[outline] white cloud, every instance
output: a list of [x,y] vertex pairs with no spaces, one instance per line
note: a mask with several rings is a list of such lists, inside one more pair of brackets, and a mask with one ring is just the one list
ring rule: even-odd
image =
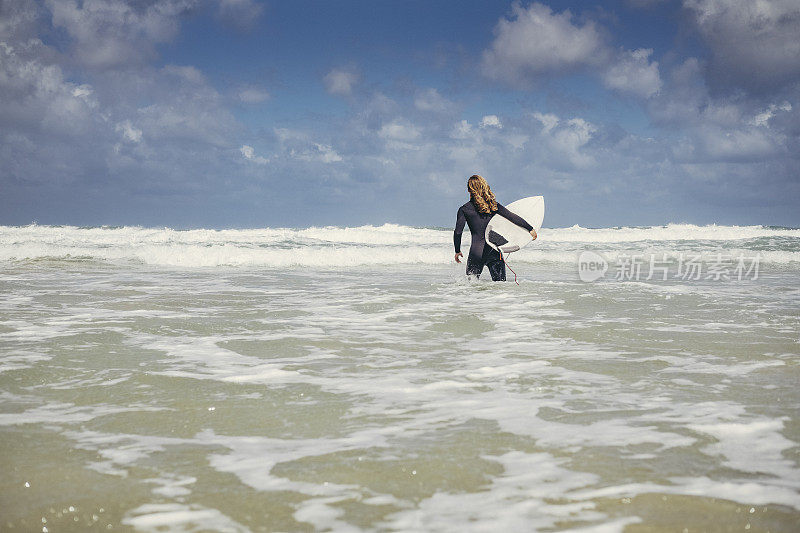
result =
[[471,137],[473,134],[473,129],[470,123],[466,120],[461,120],[454,125],[450,133],[450,137],[454,139],[465,139]]
[[669,71],[662,90],[648,101],[647,109],[654,123],[668,126],[675,129],[689,131],[705,126],[735,130],[743,130],[750,126],[769,127],[773,118],[781,117],[781,125],[790,136],[794,128],[788,123],[793,120],[790,113],[794,108],[789,101],[775,102],[765,106],[761,98],[744,98],[741,94],[730,97],[710,94],[703,77],[702,65],[696,58],[689,58]]
[[442,113],[452,111],[455,104],[442,96],[435,88],[430,88],[420,92],[418,92],[414,100],[414,104],[416,108],[422,111]]
[[[683,194],[701,202],[742,193],[761,200],[761,207],[797,199],[797,192],[798,108],[795,92],[751,98],[739,93],[730,97],[710,97],[705,80],[705,63],[690,58],[671,71],[657,64],[649,50],[614,50],[603,44],[604,28],[540,6],[548,30],[593,37],[599,45],[597,57],[556,55],[550,64],[538,54],[520,55],[519,73],[496,79],[525,81],[578,69],[617,91],[641,96],[653,119],[647,140],[624,131],[628,118],[605,125],[570,115],[559,117],[546,107],[525,119],[523,112],[461,120],[459,106],[442,86],[411,91],[403,83],[383,85],[384,93],[361,89],[355,69],[337,69],[344,77],[326,76],[325,87],[334,94],[349,95],[352,107],[317,122],[291,131],[248,130],[232,116],[238,102],[262,102],[269,94],[256,86],[236,85],[222,98],[196,66],[146,65],[160,43],[171,38],[168,23],[162,33],[139,29],[156,3],[152,0],[123,2],[63,1],[87,20],[87,27],[65,20],[55,23],[59,50],[44,45],[37,36],[53,38],[46,7],[56,2],[34,4],[39,17],[21,16],[19,27],[5,19],[10,2],[0,5],[0,42],[0,75],[0,191],[37,182],[36,198],[22,187],[0,197],[0,213],[15,197],[40,206],[39,191],[53,196],[71,179],[78,193],[105,190],[108,198],[123,198],[127,192],[143,192],[145,201],[162,193],[246,200],[263,198],[263,181],[243,178],[270,174],[270,184],[279,183],[275,206],[290,195],[304,198],[313,207],[358,183],[366,198],[389,191],[404,212],[376,208],[363,216],[386,217],[418,216],[436,224],[436,206],[464,195],[464,178],[475,172],[506,178],[503,198],[512,199],[532,190],[547,194],[572,188],[597,194],[622,191],[632,205],[653,190],[673,197],[669,208],[683,206]],[[126,5],[136,12],[129,22],[108,17],[108,28],[96,25],[100,11]],[[691,172],[725,184],[704,195],[686,175]],[[177,26],[183,12],[168,12],[182,3],[165,1],[161,19]],[[105,61],[88,48],[107,44],[123,56]],[[323,207],[316,208],[317,222],[335,214]],[[27,20],[35,20],[41,31],[31,33]],[[100,27],[95,37],[77,33]],[[676,56],[661,63],[681,62]],[[499,24],[496,45],[502,44]],[[516,15],[507,24],[521,22]]]
[[549,151],[545,155],[550,164],[558,168],[571,168],[578,169],[587,168],[595,164],[595,158],[582,151],[597,131],[597,127],[580,117],[567,120],[563,120],[552,114],[534,113],[534,118],[542,124],[539,134],[539,141],[545,144]]
[[777,110],[787,112],[793,109],[792,104],[785,102],[780,105],[772,104],[765,110],[757,114],[750,122],[751,125],[760,126],[768,126],[769,120],[776,115]]
[[519,150],[523,148],[524,146],[530,139],[529,135],[524,133],[513,133],[513,132],[505,135],[503,138],[504,141],[515,149]]
[[480,127],[483,128],[492,127],[500,129],[502,128],[502,123],[497,115],[487,115],[482,117],[482,119],[480,123]]
[[555,131],[553,138],[555,142],[554,145],[570,156],[571,161],[578,167],[582,167],[592,163],[592,158],[580,153],[579,150],[587,144],[596,130],[595,126],[581,118],[574,118],[567,121],[565,125]]
[[94,91],[90,85],[85,84],[83,85],[77,86],[72,90],[72,94],[74,97],[81,98],[85,100],[89,101]]
[[544,133],[549,133],[554,127],[558,125],[560,119],[554,114],[545,114],[537,112],[533,114],[534,118],[542,123]]
[[489,49],[484,52],[482,58],[482,71],[486,76],[517,86],[524,86],[544,77],[581,69],[587,69],[600,75],[605,86],[620,92],[648,98],[657,93],[661,87],[658,62],[649,60],[653,49],[639,49],[614,53],[604,41],[601,29],[590,20],[581,25],[573,23],[572,14],[567,10],[556,14],[547,6],[535,2],[526,8],[519,4],[512,5],[512,18],[499,20],[495,30],[496,36]]
[[35,37],[37,34],[37,23],[40,16],[40,8],[38,4],[34,2],[0,2],[0,40],[9,43],[18,43],[23,42]]
[[[175,143],[186,142],[196,144],[200,143],[223,148],[229,146],[230,142],[227,137],[226,130],[231,127],[233,119],[228,111],[217,106],[215,102],[203,102],[202,100],[195,102],[178,99],[174,103],[162,102],[138,109],[138,121],[147,132],[149,137],[154,139],[169,140]],[[204,104],[209,105],[207,109]]]
[[[157,55],[156,45],[171,41],[179,32],[181,19],[208,0],[162,0],[154,1],[122,0],[45,0],[45,4],[51,13],[53,27],[64,29],[72,39],[72,57],[83,65],[95,69],[112,69],[144,64]],[[240,30],[249,30],[259,21],[264,6],[254,0],[213,0],[217,5],[217,18],[224,24]]]
[[702,76],[702,66],[697,58],[688,58],[667,72],[663,84],[662,90],[647,101],[647,110],[652,120],[657,124],[675,127],[680,127],[697,122],[709,102],[707,91]]
[[130,117],[144,133],[144,141],[157,141],[162,145],[179,146],[188,151],[200,149],[208,151],[212,147],[228,151],[235,145],[230,136],[240,126],[226,105],[227,101],[206,80],[202,72],[194,67],[169,65],[157,71],[149,69],[126,74],[116,73],[112,76],[115,85],[105,90],[115,91],[118,99],[117,108],[126,99],[125,106],[132,106],[142,100],[152,102],[148,105],[135,108],[136,118],[131,117],[130,112],[126,112],[125,117]]
[[255,104],[263,102],[269,99],[270,97],[269,93],[262,89],[254,87],[248,87],[240,90],[237,94],[237,99],[241,102],[247,104]]
[[392,140],[409,141],[416,139],[420,136],[420,130],[412,124],[400,119],[397,119],[382,126],[378,134],[383,138]]
[[155,56],[155,44],[169,41],[177,34],[179,27],[179,17],[193,7],[196,2],[189,0],[164,0],[148,5],[133,5],[121,0],[85,0],[79,3],[73,0],[45,0],[52,14],[52,24],[57,28],[63,28],[72,39],[74,59],[89,67],[103,69],[124,66],[134,63],[140,63]]
[[314,143],[314,147],[318,153],[318,156],[321,161],[325,163],[329,163],[342,161],[343,159],[340,154],[335,151],[330,145],[321,144],[319,143]]
[[375,129],[379,127],[380,125],[390,121],[401,114],[405,115],[412,111],[405,107],[405,101],[402,105],[389,96],[382,92],[378,91],[370,94],[361,94],[355,95],[359,104],[355,113],[351,118],[350,125],[360,130],[365,134],[374,137]]
[[709,79],[718,87],[743,87],[756,92],[774,90],[788,83],[794,83],[800,73],[800,4],[797,0],[684,0],[684,6],[701,36],[710,47],[711,55],[708,67]]
[[[76,57],[60,53],[36,38],[26,38],[21,42],[0,44],[0,165],[4,170],[0,179],[0,188],[6,187],[11,179],[21,183],[51,183],[55,189],[67,183],[82,182],[93,193],[120,196],[122,192],[152,188],[171,189],[181,182],[199,190],[212,174],[230,164],[231,141],[240,125],[223,106],[226,102],[207,82],[200,71],[191,66],[143,67],[89,73]],[[70,71],[92,81],[92,85],[71,82],[60,62],[68,62]],[[40,17],[45,32],[50,30],[46,18]],[[115,176],[113,192],[108,176]],[[86,1],[86,9],[93,7]]]
[[689,135],[684,138],[674,147],[673,152],[676,158],[681,161],[709,163],[714,162],[744,162],[759,161],[777,155],[782,149],[782,139],[780,135],[774,135],[764,128],[754,127],[744,127],[740,129],[722,128],[712,125],[703,125],[688,131]]
[[328,93],[339,96],[349,96],[352,92],[359,80],[359,76],[354,70],[341,69],[335,68],[323,77],[323,82]]
[[126,120],[117,124],[115,130],[118,132],[122,133],[123,138],[129,141],[134,143],[138,143],[141,141],[143,132],[132,124],[130,120]]
[[648,98],[658,93],[662,86],[658,68],[658,62],[654,61],[650,62],[649,58],[652,53],[652,49],[638,49],[621,53],[618,58],[608,66],[602,75],[603,82],[607,87],[623,93],[628,93],[643,98]]
[[511,19],[500,19],[495,30],[495,38],[488,50],[484,51],[482,61],[482,72],[489,77],[517,86],[523,86],[543,77],[579,69],[588,69],[599,74],[605,86],[620,92],[648,98],[657,93],[661,87],[661,80],[658,69],[658,62],[648,60],[654,51],[650,49],[639,49],[613,53],[603,39],[601,30],[592,20],[580,25],[572,23],[572,14],[567,10],[556,14],[547,6],[535,3],[526,8],[519,4],[513,4]]
[[[674,160],[683,163],[724,166],[729,165],[768,164],[772,161],[778,161],[792,152],[792,144],[797,142],[796,120],[790,113],[794,108],[788,101],[773,103],[765,107],[759,100],[746,98],[741,94],[732,97],[711,95],[703,78],[702,64],[697,60],[691,57],[670,71],[661,92],[648,101],[648,111],[654,123],[668,126],[678,136],[675,142],[664,142]],[[719,172],[709,171],[716,176]]]
[[292,160],[311,162],[320,162],[328,164],[343,161],[344,159],[331,145],[311,140],[310,136],[306,132],[284,128],[276,128],[274,132],[279,141],[281,147],[281,151],[287,159]]
[[57,65],[43,63],[36,58],[44,53],[45,47],[40,41],[35,41],[19,48],[0,41],[0,125],[5,129],[23,126],[27,129],[32,128],[43,132],[69,135],[86,129],[99,118],[93,111],[98,105],[93,88],[89,85],[77,85],[66,80],[62,69]]
[[556,14],[547,6],[536,2],[525,8],[518,4],[512,5],[512,18],[500,20],[495,29],[496,36],[489,49],[484,52],[482,58],[482,70],[488,77],[517,85],[521,85],[534,79],[541,74],[564,71],[584,66],[603,63],[607,52],[600,33],[591,21],[579,26],[572,23],[572,14],[567,10]]
[[254,148],[248,145],[244,145],[240,147],[240,151],[244,158],[253,162],[261,165],[265,164],[269,162],[269,160],[261,156],[256,156]]

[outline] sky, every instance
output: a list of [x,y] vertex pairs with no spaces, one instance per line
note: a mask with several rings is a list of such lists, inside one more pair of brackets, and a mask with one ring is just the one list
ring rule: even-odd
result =
[[520,2],[489,1],[123,0],[0,0],[0,224],[127,225],[186,228],[294,227],[396,223],[414,226],[452,226],[457,208],[468,199],[465,180],[474,173],[484,175],[501,203],[543,194],[547,207],[545,227],[602,227],[677,223],[800,226],[800,4],[795,0],[636,0]]

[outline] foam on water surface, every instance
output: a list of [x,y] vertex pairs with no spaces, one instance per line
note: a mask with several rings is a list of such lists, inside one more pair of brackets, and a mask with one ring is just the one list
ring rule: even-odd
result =
[[145,504],[129,512],[121,522],[125,525],[131,526],[137,531],[164,531],[164,529],[186,531],[209,531],[246,532],[250,530],[214,509],[210,509],[197,505],[167,504]]
[[[293,230],[172,231],[141,228],[50,228],[34,226],[2,230],[6,267],[0,275],[0,428],[6,474],[0,482],[8,529],[98,524],[146,531],[185,530],[487,531],[492,530],[656,531],[732,529],[793,531],[800,520],[798,355],[800,302],[793,262],[772,263],[758,280],[746,282],[580,282],[568,262],[522,263],[520,285],[464,281],[462,266],[409,267],[418,250],[432,266],[430,246],[449,259],[448,231],[390,226]],[[794,240],[796,230],[756,227],[671,227],[552,230],[551,254],[561,254],[560,246],[646,242],[676,248],[672,234],[696,235],[695,249],[754,249],[771,245],[765,239]],[[306,247],[308,268],[297,272],[272,269],[258,243],[279,248]],[[44,243],[62,257],[80,248],[107,262],[22,261],[13,253]],[[357,259],[360,248],[396,255],[408,245],[413,253],[404,265],[384,266]],[[332,269],[343,246],[359,268]],[[237,263],[214,258],[216,254],[254,254]],[[196,268],[209,250],[211,261],[233,267]],[[777,253],[798,253],[784,241]],[[186,255],[184,246],[198,246],[198,255]]]
[[[344,227],[315,227],[304,229],[272,228],[241,230],[176,230],[168,228],[110,227],[81,228],[69,226],[0,226],[0,261],[61,260],[96,260],[110,262],[129,262],[176,267],[255,266],[277,268],[296,266],[322,268],[339,268],[359,265],[418,264],[443,264],[451,258],[452,230],[410,227],[392,224],[378,226]],[[800,230],[757,226],[698,226],[686,224],[669,224],[665,226],[588,229],[577,226],[566,228],[543,228],[536,243],[512,255],[515,261],[534,262],[574,263],[579,252],[586,249],[603,251],[609,261],[633,253],[677,258],[680,254],[703,254],[708,261],[720,253],[749,256],[758,253],[761,261],[780,264],[800,262]],[[462,244],[463,249],[469,248],[467,231]]]

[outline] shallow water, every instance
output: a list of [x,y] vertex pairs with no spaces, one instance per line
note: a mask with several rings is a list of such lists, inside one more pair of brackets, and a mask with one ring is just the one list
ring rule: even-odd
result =
[[[512,261],[521,283],[466,282],[457,265],[302,265],[290,269],[259,265],[174,267],[126,259],[54,257],[50,251],[21,259],[19,251],[42,244],[31,240],[6,246],[17,251],[0,272],[0,516],[3,530],[50,531],[97,529],[263,531],[350,530],[381,531],[514,531],[582,529],[597,531],[797,531],[800,527],[800,369],[800,293],[796,261],[766,261],[756,280],[579,281],[575,263],[528,260]],[[701,250],[740,249],[742,241],[686,245]],[[796,237],[772,250],[798,254]]]

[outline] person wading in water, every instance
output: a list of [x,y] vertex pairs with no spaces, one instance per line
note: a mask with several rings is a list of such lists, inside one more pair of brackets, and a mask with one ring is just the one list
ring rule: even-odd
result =
[[493,281],[506,281],[506,275],[505,264],[499,252],[486,244],[485,239],[486,226],[494,214],[499,214],[513,223],[528,230],[534,239],[538,238],[535,229],[526,221],[497,202],[486,180],[481,175],[473,175],[468,179],[467,188],[470,195],[470,200],[459,208],[454,232],[455,262],[460,263],[463,256],[460,249],[462,234],[465,223],[469,226],[472,238],[467,260],[466,271],[467,276],[479,278],[484,266],[488,268]]

